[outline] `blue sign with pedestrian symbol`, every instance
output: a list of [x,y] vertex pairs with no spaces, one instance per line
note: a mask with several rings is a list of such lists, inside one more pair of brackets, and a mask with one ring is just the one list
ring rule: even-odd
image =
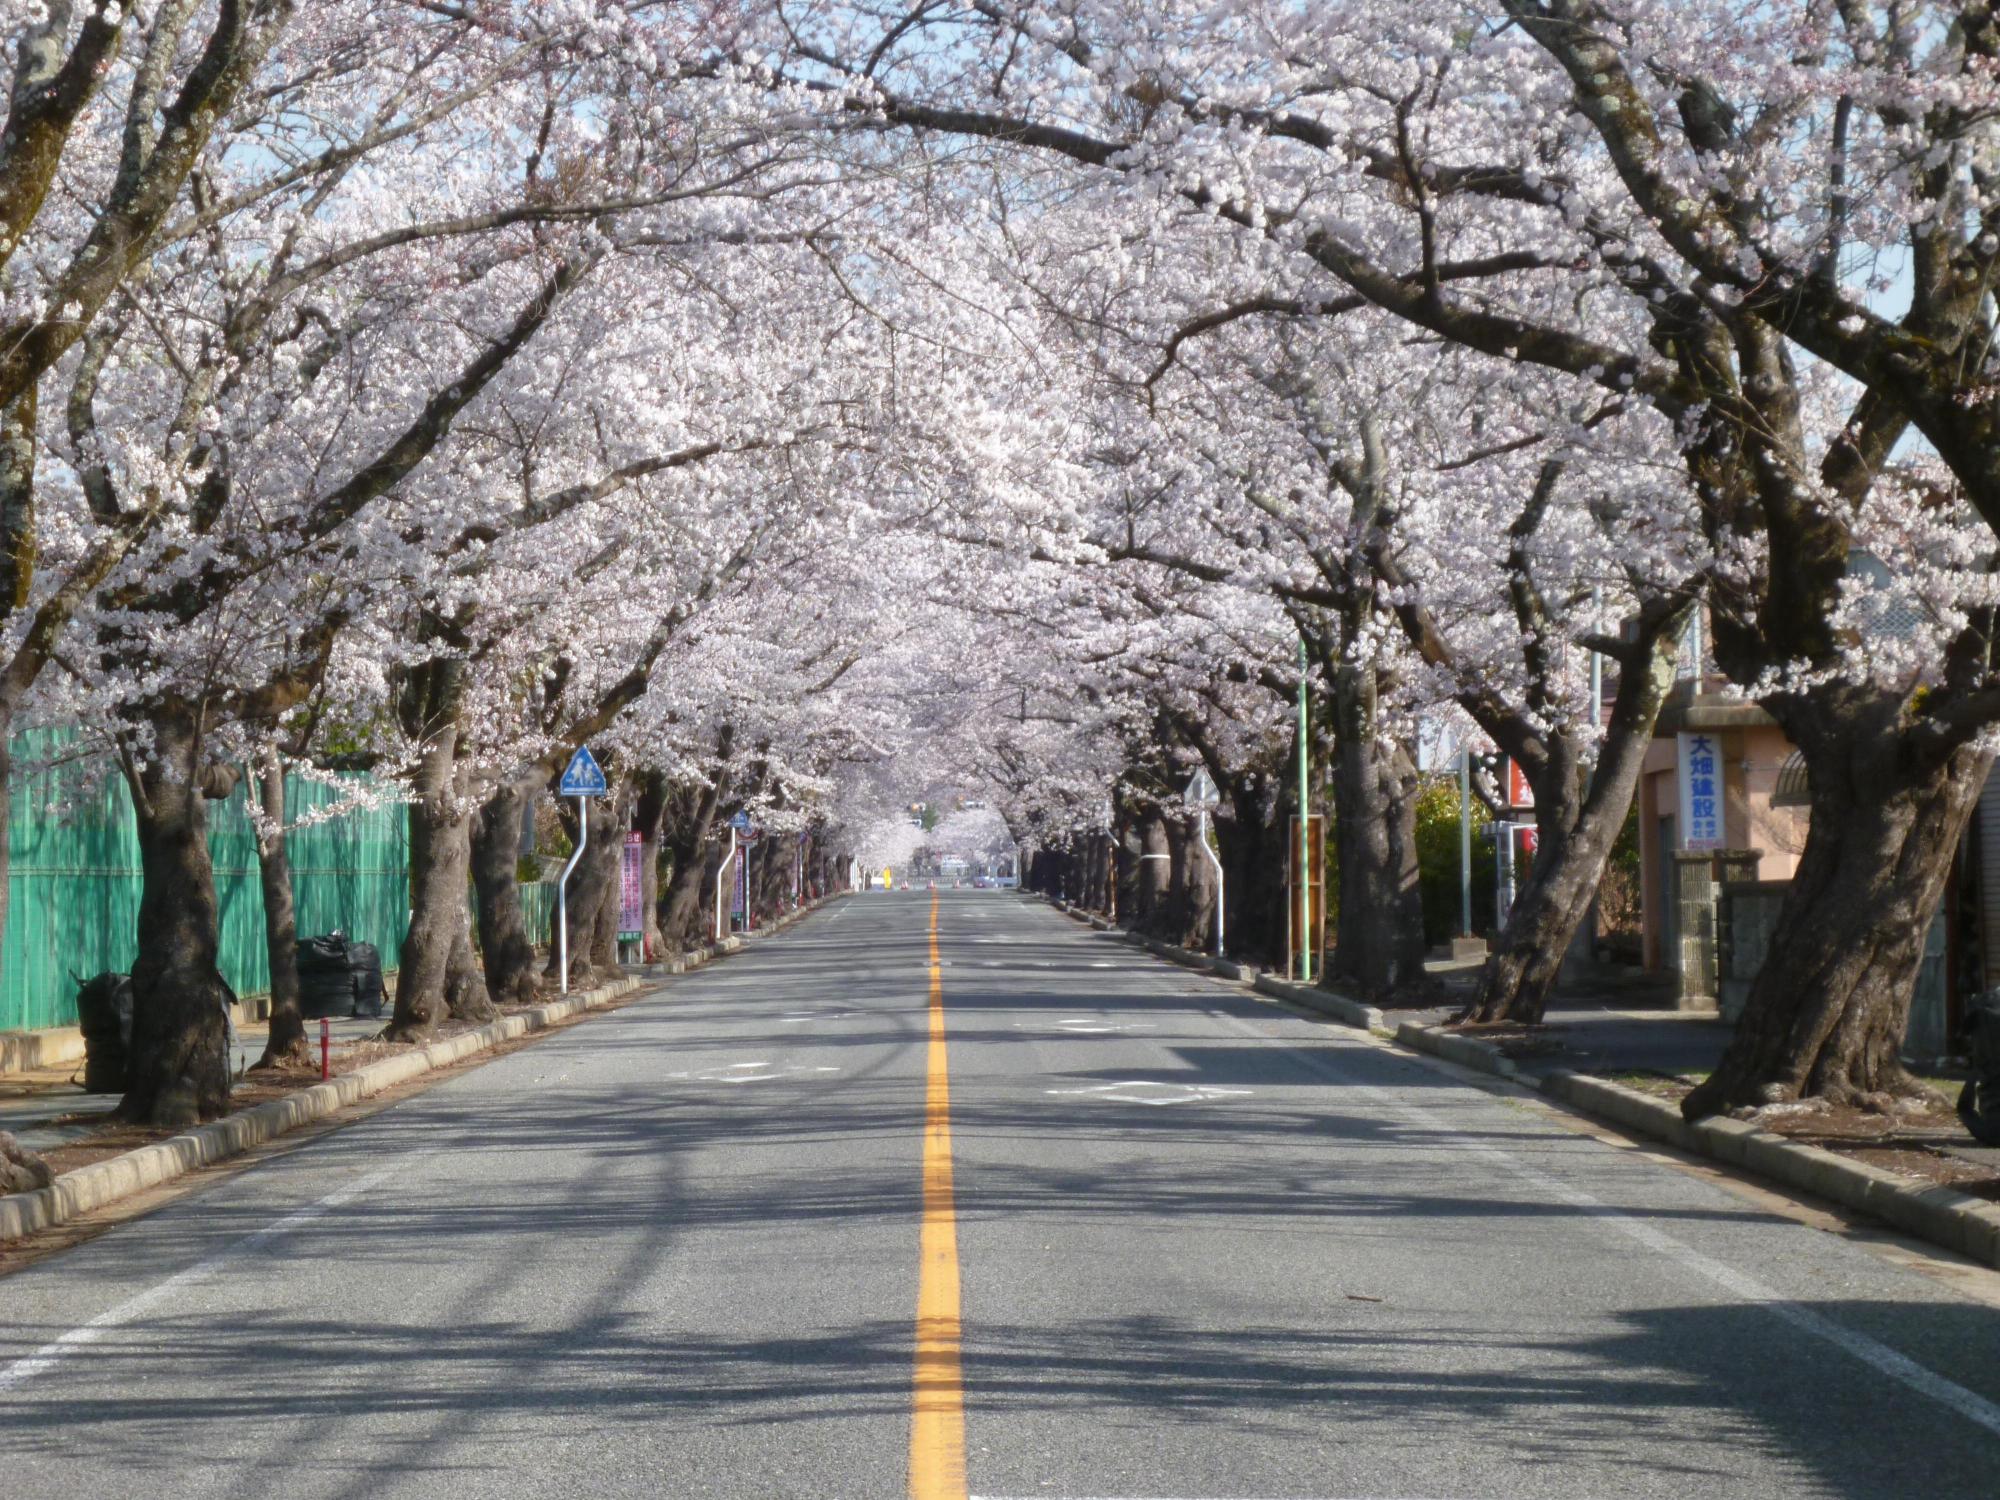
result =
[[603,770],[587,747],[579,747],[569,761],[559,784],[559,795],[583,797],[608,795],[608,782]]

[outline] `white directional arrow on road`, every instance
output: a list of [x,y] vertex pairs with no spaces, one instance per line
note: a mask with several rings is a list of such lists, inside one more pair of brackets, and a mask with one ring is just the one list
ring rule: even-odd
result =
[[1104,1100],[1158,1106],[1203,1101],[1250,1094],[1252,1090],[1203,1085],[1173,1084],[1148,1080],[1132,1080],[1072,1089],[1053,1089],[1044,1091],[1051,1096],[1081,1096]]

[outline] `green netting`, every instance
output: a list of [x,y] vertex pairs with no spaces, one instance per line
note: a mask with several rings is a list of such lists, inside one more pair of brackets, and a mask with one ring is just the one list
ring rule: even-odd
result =
[[[286,778],[286,818],[297,931],[303,938],[336,930],[377,947],[385,970],[397,968],[408,921],[408,818],[404,804],[355,805],[356,788]],[[255,834],[245,811],[245,789],[240,787],[224,802],[211,805],[209,842],[216,883],[222,973],[239,994],[263,993],[270,988]],[[320,822],[307,821],[315,809],[333,810]],[[343,778],[365,786],[365,777]]]
[[[11,788],[12,868],[4,950],[0,955],[0,1031],[74,1025],[76,977],[129,969],[136,955],[136,924],[141,888],[140,860],[128,789],[112,763],[99,755],[51,765],[71,736],[41,733],[16,739],[16,764],[47,765],[32,775],[17,775]],[[378,947],[385,971],[397,968],[408,919],[408,814],[404,804],[356,805],[355,790],[368,782],[358,775],[333,784],[287,777],[286,809],[297,928],[302,938],[337,930]],[[219,908],[220,968],[242,997],[264,993],[270,987],[255,839],[241,787],[225,801],[209,804],[209,840]],[[555,885],[540,881],[519,887],[530,940],[545,945],[551,936]]]
[[531,941],[538,946],[544,946],[552,941],[556,886],[554,882],[543,881],[523,884],[518,887],[526,927]]
[[[75,975],[89,976],[105,969],[128,970],[133,960],[140,882],[136,834],[127,790],[104,759],[64,764],[32,776],[17,776],[10,787],[11,855],[10,902],[0,969],[0,1031],[74,1024]],[[16,741],[16,761],[49,756],[53,737],[36,735]]]
[[[91,757],[16,778],[11,792],[12,856],[9,911],[0,968],[0,1031],[74,1024],[75,976],[131,967],[142,878],[129,792],[107,760]],[[408,918],[407,808],[396,805],[348,808],[322,821],[293,829],[289,841],[298,929],[302,936],[334,930],[378,946],[385,969],[396,968]],[[239,995],[259,994],[269,987],[255,841],[240,788],[226,801],[210,805],[210,842],[220,914],[220,968]],[[287,822],[295,824],[313,808],[331,808],[350,800],[340,786],[287,778]],[[47,734],[17,741],[16,760],[46,760],[59,740]]]

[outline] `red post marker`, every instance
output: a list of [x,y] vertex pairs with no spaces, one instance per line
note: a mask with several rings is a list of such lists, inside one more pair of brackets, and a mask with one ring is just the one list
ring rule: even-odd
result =
[[321,1070],[323,1080],[330,1079],[330,1019],[321,1017],[320,1034]]

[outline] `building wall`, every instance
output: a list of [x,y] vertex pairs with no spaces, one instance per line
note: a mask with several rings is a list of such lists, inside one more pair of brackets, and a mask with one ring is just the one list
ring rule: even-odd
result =
[[[1794,747],[1775,723],[1703,730],[1718,740],[1724,776],[1724,838],[1728,848],[1758,850],[1757,879],[1769,881],[1789,880],[1796,870],[1807,827],[1806,809],[1772,806],[1771,799],[1780,771]],[[1643,763],[1638,800],[1640,827],[1644,965],[1652,971],[1670,967],[1668,892],[1663,820],[1670,821],[1676,843],[1679,836],[1678,741],[1670,732],[1652,740]]]
[[1782,766],[1796,749],[1776,724],[1743,730],[1739,768],[1744,790],[1744,817],[1740,835],[1732,828],[1732,844],[1761,852],[1757,878],[1764,881],[1789,880],[1795,875],[1810,819],[1804,807],[1774,807],[1770,801]]

